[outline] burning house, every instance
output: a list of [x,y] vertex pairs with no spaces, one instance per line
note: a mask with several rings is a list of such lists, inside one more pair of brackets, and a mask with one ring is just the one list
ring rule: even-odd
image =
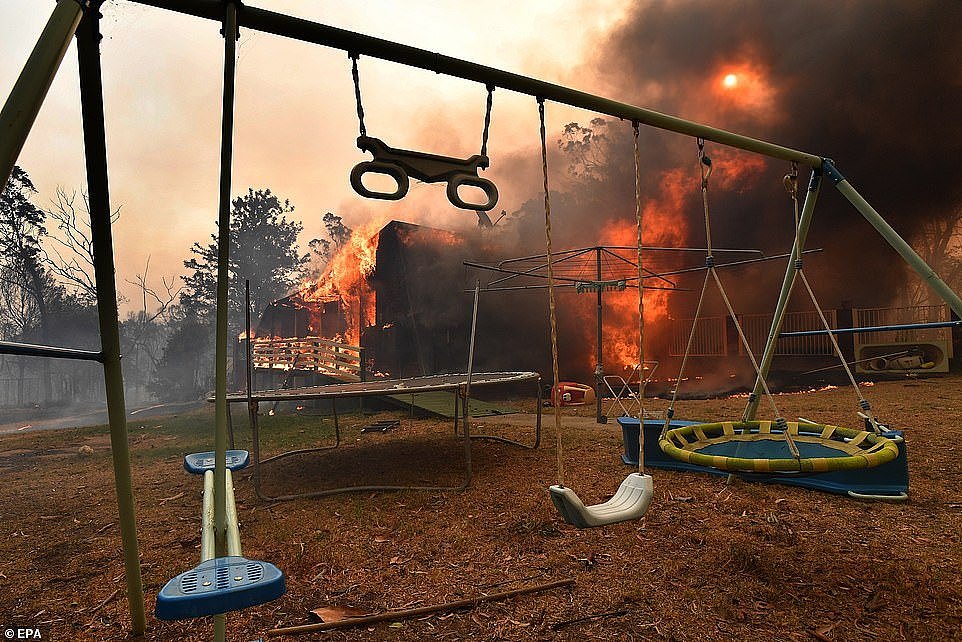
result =
[[[471,300],[464,292],[465,282],[462,261],[475,243],[452,232],[392,220],[373,234],[355,232],[349,245],[336,254],[323,274],[284,298],[270,304],[263,312],[256,326],[255,336],[280,345],[294,340],[325,339],[361,348],[365,374],[403,377],[464,370]],[[288,359],[284,369],[300,369]]]
[[[259,387],[278,386],[297,375],[313,383],[326,381],[321,375],[344,381],[374,376],[404,377],[464,371],[469,340],[473,279],[479,276],[462,265],[467,258],[496,256],[486,239],[393,220],[379,229],[356,232],[320,275],[286,297],[267,306],[256,325],[253,362],[257,370],[276,374],[269,382],[260,379]],[[605,293],[603,329],[598,333],[596,315],[602,299],[570,287],[559,291],[559,330],[562,378],[594,383],[599,352],[605,375],[628,375],[637,360],[637,295],[633,288]],[[527,291],[485,292],[480,300],[475,369],[550,371],[549,333],[544,288]],[[945,371],[953,351],[951,331],[945,328],[920,332],[882,335],[846,335],[839,340],[847,359],[864,372],[923,370]],[[714,393],[749,385],[755,376],[732,323],[724,314],[709,314],[700,318],[692,342],[689,392]],[[692,320],[684,316],[684,300],[669,307],[669,296],[684,299],[686,289],[646,291],[646,355],[662,364],[655,390],[667,389],[689,338]],[[799,373],[824,372],[839,363],[827,336],[786,338],[780,341],[772,373],[775,381],[794,382]],[[940,320],[948,317],[945,309],[854,308],[843,305],[827,313],[834,328]],[[759,355],[771,323],[770,312],[740,314],[740,322],[753,351]],[[786,319],[785,331],[816,329],[821,326],[814,312],[794,311]],[[599,333],[603,337],[601,350],[597,351]]]

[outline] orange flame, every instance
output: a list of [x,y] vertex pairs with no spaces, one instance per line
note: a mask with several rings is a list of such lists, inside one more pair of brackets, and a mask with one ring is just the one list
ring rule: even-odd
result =
[[[688,197],[697,187],[697,179],[681,168],[664,172],[659,183],[661,190],[643,204],[643,243],[648,246],[682,247],[686,244],[688,233],[685,217],[680,214],[685,210]],[[624,292],[606,292],[603,296],[604,343],[602,355],[607,373],[628,375],[639,361],[638,337],[639,333],[637,287],[634,281]],[[669,330],[669,290],[645,289],[644,294],[644,323],[646,360],[652,358],[651,346],[664,343],[664,336]],[[637,241],[637,228],[633,214],[612,220],[599,231],[599,245],[635,246]],[[583,327],[595,327],[595,306],[579,304],[569,308],[578,316]],[[638,257],[631,251],[621,253],[626,258],[634,263]],[[654,282],[649,277],[644,283],[650,286]],[[644,254],[641,265],[645,265]]]
[[299,297],[307,307],[314,307],[319,304],[338,302],[346,323],[346,328],[342,336],[325,337],[345,340],[349,343],[359,346],[362,329],[375,324],[376,300],[375,293],[368,281],[376,266],[376,255],[381,221],[372,221],[354,230],[348,242],[333,255],[321,275],[304,283]]

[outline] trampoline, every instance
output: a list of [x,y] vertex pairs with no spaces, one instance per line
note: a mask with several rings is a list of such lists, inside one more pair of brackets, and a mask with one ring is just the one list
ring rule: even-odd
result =
[[877,466],[891,461],[898,456],[898,448],[894,441],[877,433],[821,424],[787,422],[787,432],[797,449],[797,455],[790,451],[784,430],[780,430],[770,421],[721,422],[680,426],[667,431],[658,444],[665,453],[684,462],[730,471],[763,473],[776,472],[822,473],[838,470],[850,470]]
[[[537,388],[537,411],[534,439],[530,445],[495,435],[471,435],[469,426],[460,434],[458,430],[459,405],[469,403],[466,391],[470,376],[466,373],[433,375],[399,379],[385,379],[361,382],[340,383],[318,386],[228,394],[227,404],[248,403],[252,432],[252,455],[254,488],[258,497],[269,502],[352,492],[391,490],[463,490],[469,485],[472,477],[471,439],[487,439],[535,450],[539,446],[541,437],[541,375],[535,372],[516,371],[471,373],[470,387],[505,385],[534,381]],[[376,485],[350,486],[294,494],[271,496],[262,487],[261,465],[295,455],[334,449],[340,445],[340,430],[336,401],[342,399],[404,394],[415,394],[435,391],[452,391],[456,393],[454,411],[454,433],[464,440],[465,462],[463,482],[457,486],[410,486]],[[330,400],[335,430],[335,440],[333,445],[292,450],[265,458],[260,457],[260,431],[258,419],[259,402],[309,401]],[[232,422],[228,411],[228,423]]]
[[[646,465],[654,468],[684,472],[695,472],[726,476],[732,473],[747,481],[784,484],[838,494],[860,499],[888,501],[905,501],[908,496],[909,482],[906,449],[903,433],[897,430],[887,430],[881,434],[897,447],[897,458],[870,468],[842,469],[819,473],[728,471],[680,460],[665,453],[658,443],[664,424],[663,419],[646,419],[642,422],[638,418],[624,416],[617,419],[622,429],[624,451],[619,457],[626,466],[638,466],[640,429],[643,425],[645,435],[644,453]],[[705,422],[671,419],[669,429],[702,424]],[[806,456],[813,453],[804,442],[795,441],[797,446]],[[788,452],[787,448],[779,453],[784,456]]]
[[898,456],[898,448],[894,441],[877,433],[829,425],[786,421],[787,431],[798,452],[792,452],[784,430],[779,429],[772,421],[749,421],[745,422],[723,422],[696,424],[676,427],[667,431],[658,444],[666,454],[688,463],[736,472],[788,472],[815,473],[875,467],[893,460]]

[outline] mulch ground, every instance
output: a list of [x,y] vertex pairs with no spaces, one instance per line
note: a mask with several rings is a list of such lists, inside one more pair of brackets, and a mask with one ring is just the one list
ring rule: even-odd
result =
[[[709,475],[652,470],[657,494],[644,520],[581,531],[566,525],[555,512],[545,490],[558,478],[551,413],[545,413],[545,444],[535,451],[483,440],[473,444],[473,483],[466,491],[368,492],[280,502],[256,499],[249,470],[236,474],[236,490],[245,556],[275,562],[286,574],[288,591],[280,600],[228,616],[228,640],[254,640],[271,628],[316,622],[312,609],[349,607],[371,613],[454,601],[570,577],[574,586],[391,623],[299,636],[305,640],[715,640],[962,640],[962,425],[962,377],[879,383],[864,389],[882,418],[905,430],[911,480],[908,503],[871,503],[789,486],[755,484]],[[129,627],[108,437],[64,430],[55,438],[28,433],[0,437],[0,625],[40,626],[50,640],[127,640]],[[449,422],[395,415],[402,423],[387,433],[360,434],[368,419],[346,417],[344,441],[338,450],[282,459],[265,468],[265,492],[283,493],[353,484],[457,485],[461,482],[463,450]],[[152,615],[155,594],[169,578],[198,563],[201,483],[184,472],[177,456],[150,457],[173,444],[161,425],[131,435],[140,548],[148,611],[148,640],[210,639],[211,621],[159,622]],[[601,425],[571,419],[564,434],[565,480],[589,504],[605,500],[631,470],[620,463],[621,437],[617,423]],[[778,395],[782,415],[852,426],[857,402],[850,388]],[[676,417],[737,418],[745,398],[678,402]],[[529,430],[483,418],[474,430],[529,438]]]

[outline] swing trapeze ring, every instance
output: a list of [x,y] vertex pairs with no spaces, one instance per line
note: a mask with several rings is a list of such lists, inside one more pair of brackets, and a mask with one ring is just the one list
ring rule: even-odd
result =
[[802,455],[798,458],[791,456],[783,433],[770,421],[697,423],[675,428],[666,432],[659,442],[662,451],[678,460],[692,464],[730,471],[753,472],[817,473],[875,467],[893,460],[898,456],[898,447],[895,441],[877,433],[829,425],[787,421],[788,432]]

